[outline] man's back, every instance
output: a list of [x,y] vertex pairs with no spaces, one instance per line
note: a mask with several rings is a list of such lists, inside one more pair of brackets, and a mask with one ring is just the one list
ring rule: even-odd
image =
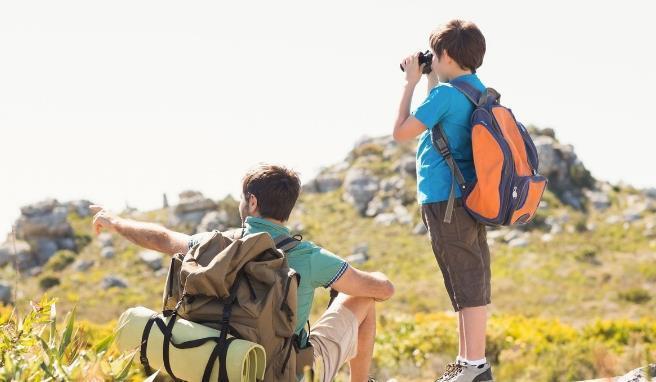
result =
[[[301,335],[303,343],[307,337],[304,327],[311,312],[315,289],[319,287],[328,287],[342,275],[348,267],[348,263],[337,256],[311,242],[303,241],[287,253],[289,266],[301,276],[298,292],[297,313],[297,325],[295,333]],[[244,234],[250,234],[262,232],[268,232],[274,240],[281,235],[289,236],[291,233],[289,229],[283,226],[264,219],[251,216],[245,219]],[[200,241],[207,233],[200,233],[192,236],[189,242],[189,247]]]

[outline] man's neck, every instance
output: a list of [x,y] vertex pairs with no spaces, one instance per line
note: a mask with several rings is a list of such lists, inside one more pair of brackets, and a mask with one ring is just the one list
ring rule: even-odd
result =
[[277,220],[275,219],[262,217],[261,215],[257,214],[253,215],[249,215],[255,218],[261,219],[267,221],[281,226],[285,226],[285,222],[283,221]]

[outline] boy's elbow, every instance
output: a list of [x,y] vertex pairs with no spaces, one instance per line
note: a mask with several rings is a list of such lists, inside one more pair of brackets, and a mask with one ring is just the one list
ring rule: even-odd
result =
[[396,142],[401,143],[407,140],[398,129],[395,129],[392,134],[393,138]]

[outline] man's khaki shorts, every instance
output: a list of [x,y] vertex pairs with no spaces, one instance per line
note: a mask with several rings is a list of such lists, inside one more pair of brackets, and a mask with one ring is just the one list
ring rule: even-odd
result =
[[311,329],[309,340],[314,350],[314,370],[323,382],[328,382],[333,380],[339,369],[342,365],[357,355],[357,341],[359,324],[354,314],[346,307],[340,304],[333,303],[320,318]]
[[457,198],[454,208],[451,223],[444,223],[444,219],[447,201],[422,205],[421,209],[423,221],[428,230],[434,254],[443,275],[445,285],[455,311],[459,311],[463,308],[488,305],[491,301],[490,282],[490,254],[486,236],[486,227],[470,215],[462,205],[462,200]]

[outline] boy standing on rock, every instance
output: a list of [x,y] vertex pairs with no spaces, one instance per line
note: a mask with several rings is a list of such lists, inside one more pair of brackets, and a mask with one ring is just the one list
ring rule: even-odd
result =
[[[463,94],[448,83],[454,79],[462,80],[482,91],[486,88],[475,73],[482,63],[486,48],[484,36],[474,23],[457,20],[453,20],[431,33],[429,40],[434,59],[430,63],[420,65],[420,54],[408,56],[401,64],[405,72],[405,86],[393,132],[396,141],[406,141],[419,136],[417,155],[417,170],[418,200],[421,205],[422,219],[428,230],[434,254],[443,275],[445,285],[455,311],[459,313],[459,354],[455,362],[448,365],[444,374],[438,381],[445,382],[480,382],[493,380],[491,369],[485,358],[485,345],[487,306],[490,302],[490,257],[485,226],[470,216],[462,205],[460,189],[456,187],[456,199],[451,222],[447,224],[444,219],[453,179],[451,171],[444,159],[432,144],[431,131],[438,123],[442,124],[452,155],[468,183],[475,179],[472,149],[470,118],[475,106]],[[432,70],[428,74],[428,95],[421,105],[411,114],[410,105],[415,88],[421,77],[425,65],[430,65]]]

